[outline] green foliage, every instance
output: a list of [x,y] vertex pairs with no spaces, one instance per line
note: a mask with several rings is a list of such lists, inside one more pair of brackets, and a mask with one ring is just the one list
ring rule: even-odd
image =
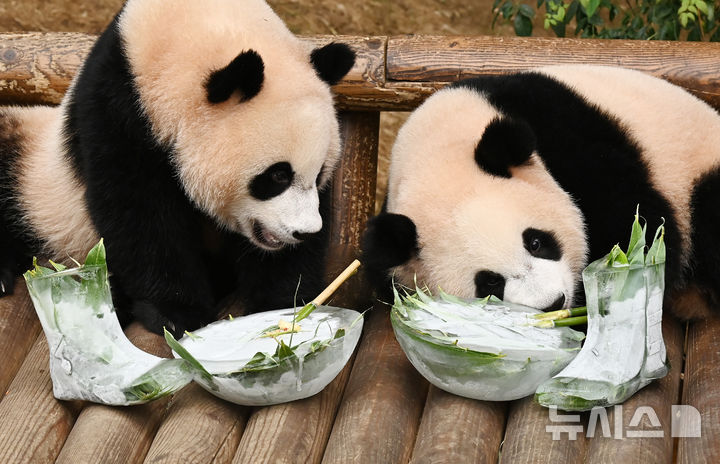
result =
[[720,21],[715,16],[715,12],[718,8],[718,2],[706,0],[495,0],[493,4],[494,17],[493,26],[500,17],[506,22],[512,22],[515,32],[519,36],[528,36],[532,34],[533,26],[536,10],[544,9],[544,27],[551,30],[559,37],[565,37],[567,32],[585,38],[681,40],[696,41],[720,41]]

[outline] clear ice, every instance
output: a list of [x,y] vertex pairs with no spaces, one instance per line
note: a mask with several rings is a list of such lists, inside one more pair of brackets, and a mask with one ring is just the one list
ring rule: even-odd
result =
[[419,290],[415,295],[397,296],[390,316],[396,337],[411,363],[429,382],[441,389],[462,396],[476,399],[497,401],[518,399],[533,394],[539,384],[564,368],[578,352],[583,334],[568,328],[544,329],[533,326],[531,316],[540,312],[528,307],[493,300],[463,301],[447,295],[431,298]]
[[[270,337],[261,337],[262,332],[267,328],[277,324],[279,320],[292,321],[294,311],[290,309],[270,311],[213,323],[182,338],[179,342],[206,371],[195,369],[195,381],[211,393],[230,402],[251,406],[271,405],[306,398],[318,393],[338,375],[348,361],[359,339],[362,329],[362,315],[353,310],[324,306],[320,306],[299,324],[301,331]],[[264,358],[268,361],[278,347],[280,341],[293,348],[294,356],[288,356],[276,363],[268,362],[253,364],[252,359]]]
[[646,265],[638,264],[625,267],[608,267],[606,257],[589,265],[583,273],[588,313],[588,328],[586,341],[581,351],[571,364],[551,379],[539,386],[535,398],[543,406],[555,406],[564,410],[587,410],[597,406],[607,406],[623,402],[653,380],[664,377],[668,371],[668,365],[661,327],[664,286],[664,264]]
[[184,386],[192,380],[192,373],[184,361],[157,357],[143,351],[133,345],[123,333],[112,304],[110,289],[107,279],[107,269],[103,264],[63,270],[59,272],[44,272],[39,268],[26,274],[27,286],[48,342],[50,358],[50,372],[55,397],[62,400],[84,400],[111,405],[123,405],[140,404],[173,393]]

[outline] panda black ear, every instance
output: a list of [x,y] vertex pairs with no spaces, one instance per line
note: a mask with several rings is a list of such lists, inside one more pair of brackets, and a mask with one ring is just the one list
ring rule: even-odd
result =
[[235,90],[240,91],[240,102],[249,100],[258,94],[262,87],[264,79],[264,62],[258,53],[253,50],[248,50],[241,53],[223,68],[213,71],[205,82],[205,86],[207,93],[207,98],[210,103],[220,103],[228,100]]
[[361,244],[362,250],[361,260],[366,268],[370,270],[384,272],[391,268],[405,263],[419,252],[417,231],[414,223],[408,216],[391,213],[381,213],[368,221],[366,230],[363,235]]
[[484,133],[475,150],[475,160],[481,169],[493,175],[510,178],[509,167],[519,166],[528,162],[531,155],[536,148],[536,139],[533,131],[525,121],[508,118],[495,118],[486,128]]
[[347,74],[354,64],[356,56],[355,52],[346,44],[333,42],[320,48],[314,49],[311,54],[310,59],[319,77],[330,85],[335,85]]

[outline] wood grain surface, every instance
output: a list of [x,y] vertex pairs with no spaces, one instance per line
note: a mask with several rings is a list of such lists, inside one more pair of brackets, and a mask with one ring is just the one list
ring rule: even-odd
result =
[[383,306],[377,306],[366,315],[363,338],[322,462],[327,463],[404,463],[409,460],[414,444],[427,392],[428,384],[412,366],[394,337],[387,308]]
[[249,413],[249,408],[244,408],[222,400],[211,394],[195,383],[191,383],[176,394],[147,454],[144,462],[148,464],[174,464],[179,462],[226,464],[231,462],[241,438]]
[[480,75],[503,74],[535,67],[557,64],[589,64],[617,66],[640,70],[665,79],[687,89],[695,95],[716,107],[720,107],[720,73],[718,69],[718,57],[720,53],[720,44],[716,43],[550,38],[421,36],[389,37],[387,49],[387,82],[451,82],[461,79]]
[[[304,37],[306,41],[318,46],[334,40],[348,43],[357,53],[356,65],[335,88],[339,108],[349,110],[400,111],[414,109],[436,90],[458,79],[480,75],[501,74],[550,64],[577,63],[622,66],[640,70],[665,79],[683,87],[715,107],[720,107],[720,75],[717,64],[720,53],[720,43],[545,38],[441,36],[416,36],[372,37],[350,36],[322,36]],[[94,36],[75,33],[0,33],[0,103],[59,103],[69,84],[95,40]]]
[[429,391],[411,460],[411,464],[452,464],[461,462],[484,463],[493,463],[498,461],[500,445],[503,439],[507,409],[507,402],[490,402],[474,400],[457,396],[439,389],[431,385]]
[[[587,422],[588,414],[580,414],[579,422],[562,419],[556,423],[550,420],[548,409],[541,406],[534,402],[533,397],[529,397],[511,402],[509,407],[507,423],[499,460],[500,464],[546,463],[579,463],[583,461],[585,455],[586,443],[584,432]],[[578,435],[572,437],[566,433],[561,434],[558,440],[554,440],[549,428],[557,425],[567,425],[571,427],[580,427]],[[561,416],[569,413],[559,412]]]
[[[687,345],[682,404],[691,405],[698,411],[701,422],[700,437],[694,436],[678,439],[678,462],[685,464],[707,463],[708,464],[720,462],[720,319],[693,322],[690,327]],[[690,431],[692,423],[690,421],[688,428]],[[692,421],[693,416],[687,417]]]
[[[0,395],[4,394],[7,388],[20,368],[26,356],[32,347],[41,330],[40,324],[30,299],[24,279],[17,278],[13,294],[0,298],[0,354],[1,358],[0,365]],[[1,403],[4,396],[0,396]]]
[[74,424],[83,403],[76,402],[58,401],[53,397],[52,384],[49,373],[49,349],[44,334],[40,334],[35,340],[31,349],[14,379],[10,385],[0,406],[0,463],[54,463]]
[[35,104],[39,103],[59,104],[69,85],[72,78],[78,71],[96,39],[95,36],[77,33],[29,33],[0,34],[0,104]]

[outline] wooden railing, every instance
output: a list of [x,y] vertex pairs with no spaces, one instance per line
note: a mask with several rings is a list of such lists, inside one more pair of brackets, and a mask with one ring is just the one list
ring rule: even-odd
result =
[[[222,401],[191,385],[170,399],[128,409],[54,400],[47,368],[49,350],[21,281],[17,282],[15,295],[0,300],[0,392],[8,391],[0,400],[0,462],[238,462],[363,463],[488,462],[526,463],[537,462],[720,462],[720,323],[714,321],[685,325],[666,316],[664,334],[673,371],[665,378],[645,388],[624,404],[622,423],[626,429],[638,407],[650,405],[659,417],[664,438],[602,438],[599,422],[595,438],[586,438],[588,414],[580,416],[584,431],[573,440],[552,440],[547,410],[527,399],[496,403],[464,399],[431,387],[411,366],[395,341],[384,306],[380,305],[368,314],[359,350],[341,374],[322,393],[305,400],[262,408],[243,408]],[[344,142],[343,158],[333,184],[332,245],[329,274],[335,274],[358,252],[360,236],[375,202],[379,112],[412,110],[437,89],[462,77],[502,73],[555,63],[590,63],[623,66],[643,70],[682,86],[714,106],[720,108],[720,44],[512,38],[403,36],[399,37],[307,37],[311,42],[345,41],[359,53],[355,68],[335,87]],[[58,104],[95,39],[85,34],[0,34],[0,104]],[[671,438],[671,404],[695,405],[703,418],[701,438]],[[370,291],[359,278],[344,287],[333,303],[362,310],[373,304]],[[169,355],[163,340],[134,324],[126,332],[137,345],[156,354]],[[646,417],[633,431],[658,431]],[[616,421],[610,410],[610,426],[614,433]]]

